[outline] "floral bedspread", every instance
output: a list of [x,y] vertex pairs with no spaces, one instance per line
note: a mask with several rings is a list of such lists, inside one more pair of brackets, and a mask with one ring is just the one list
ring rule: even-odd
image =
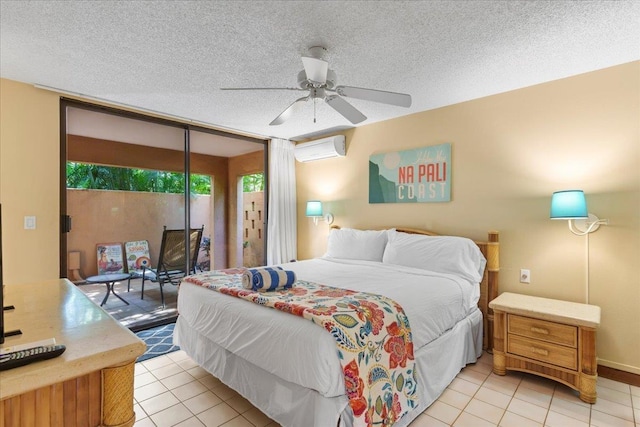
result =
[[257,292],[242,288],[242,274],[246,269],[240,268],[205,272],[185,277],[185,281],[305,318],[321,326],[330,333],[335,340],[338,356],[342,366],[346,391],[354,416],[354,426],[391,426],[405,414],[417,405],[416,365],[414,361],[412,337],[409,322],[401,306],[394,301],[384,296],[331,287],[299,279],[291,289],[272,292]]

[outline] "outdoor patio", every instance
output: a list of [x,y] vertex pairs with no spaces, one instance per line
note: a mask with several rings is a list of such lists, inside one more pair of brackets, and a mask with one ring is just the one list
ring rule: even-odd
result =
[[[116,293],[130,304],[127,305],[115,296],[110,295],[107,301],[102,308],[123,325],[134,331],[140,330],[174,321],[177,316],[177,285],[165,284],[163,288],[165,307],[162,307],[160,293],[159,284],[148,281],[145,282],[144,299],[141,299],[142,278],[131,279],[130,291],[127,293],[127,280],[115,283],[114,288]],[[77,284],[78,288],[82,291],[96,304],[100,305],[107,291],[107,284]]]

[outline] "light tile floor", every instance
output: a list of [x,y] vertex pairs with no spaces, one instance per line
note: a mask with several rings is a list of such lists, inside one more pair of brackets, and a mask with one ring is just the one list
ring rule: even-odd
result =
[[[576,392],[553,381],[531,375],[511,372],[502,377],[492,373],[492,355],[484,354],[478,362],[463,369],[435,403],[411,423],[410,427],[440,427],[444,426],[469,427],[495,426],[510,427],[548,426],[553,427],[640,427],[640,388],[599,377],[597,385],[598,399],[596,404],[590,405],[579,400]],[[263,414],[248,401],[202,369],[181,350],[136,364],[134,406],[137,418],[136,427],[158,426],[259,427],[278,427],[276,423]]]

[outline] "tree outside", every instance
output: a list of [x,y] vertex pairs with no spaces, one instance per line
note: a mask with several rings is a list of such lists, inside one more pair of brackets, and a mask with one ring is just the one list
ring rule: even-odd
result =
[[[67,180],[67,188],[135,191],[182,194],[184,191],[185,173],[179,173],[153,170],[133,169],[72,162],[67,162],[66,170]],[[211,178],[207,175],[191,174],[191,194],[211,194]]]
[[253,192],[264,191],[264,173],[259,173],[255,174],[247,175],[243,176],[243,192]]

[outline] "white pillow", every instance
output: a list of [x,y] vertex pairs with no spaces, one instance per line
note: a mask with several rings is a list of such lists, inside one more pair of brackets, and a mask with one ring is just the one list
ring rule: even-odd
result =
[[479,248],[472,240],[463,237],[445,236],[429,236],[404,233],[389,229],[388,234],[388,241],[382,262],[437,272],[458,275],[473,283],[481,282],[486,264],[486,260]]
[[383,255],[388,239],[386,230],[378,231],[343,228],[341,229],[332,229],[329,234],[327,251],[326,256],[337,258],[348,259],[373,261],[382,262]]

